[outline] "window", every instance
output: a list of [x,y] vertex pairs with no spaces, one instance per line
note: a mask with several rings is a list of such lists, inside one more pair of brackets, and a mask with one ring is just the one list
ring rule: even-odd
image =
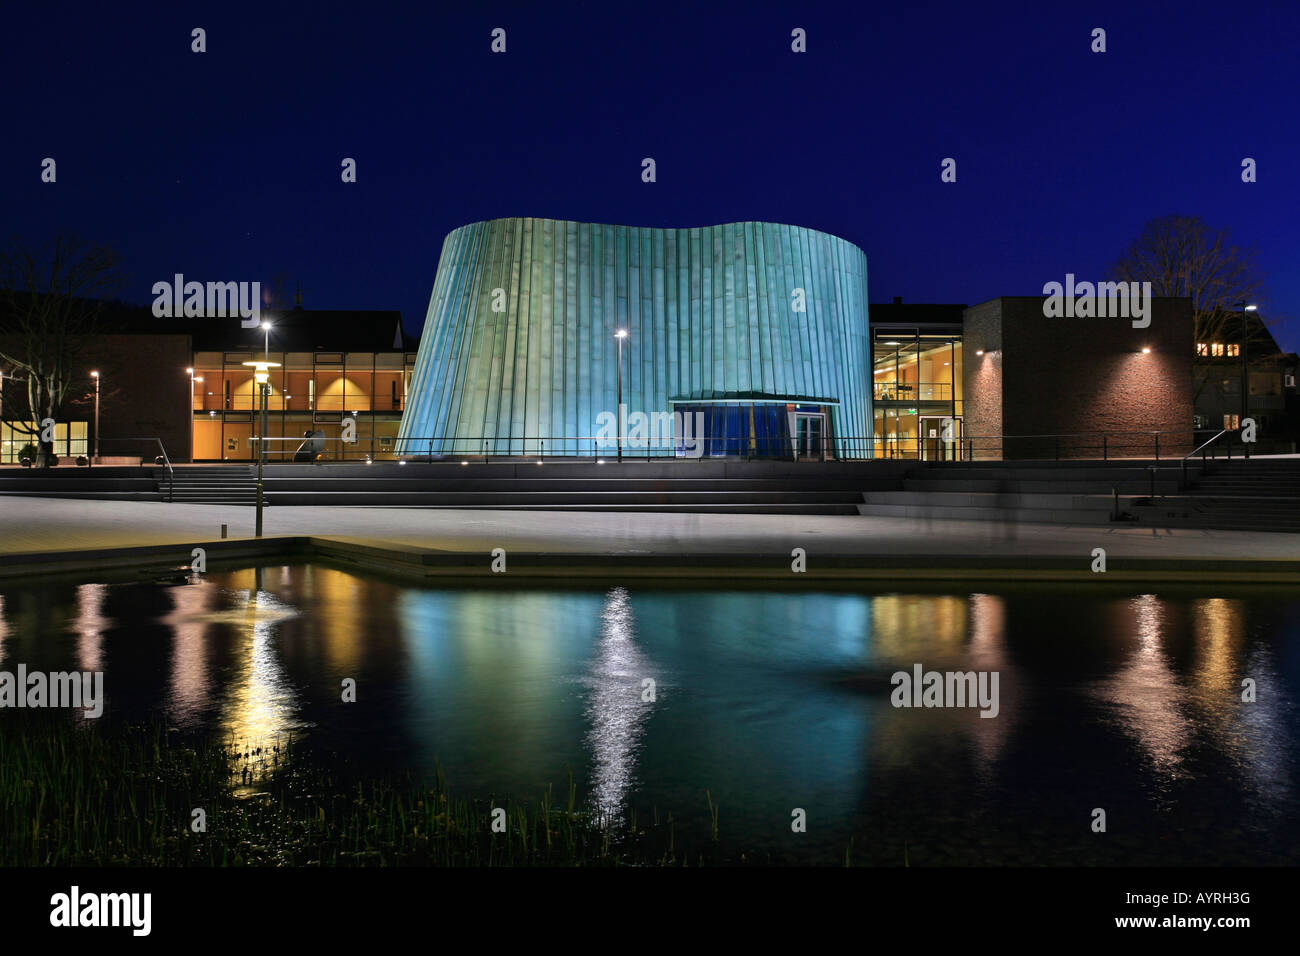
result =
[[1239,415],[1233,414],[1225,414],[1223,417],[1224,425],[1222,426],[1226,429],[1235,430],[1239,429]]
[[1211,345],[1211,354],[1215,357],[1223,357],[1224,353],[1224,345],[1221,343],[1215,343]]
[[1208,356],[1208,347],[1207,343],[1196,343],[1196,352],[1197,356]]
[[1284,373],[1284,383],[1285,387],[1292,388],[1296,388],[1296,378],[1294,373]]
[[1237,344],[1230,344],[1226,346],[1226,354],[1231,357],[1235,357],[1240,355],[1240,346]]

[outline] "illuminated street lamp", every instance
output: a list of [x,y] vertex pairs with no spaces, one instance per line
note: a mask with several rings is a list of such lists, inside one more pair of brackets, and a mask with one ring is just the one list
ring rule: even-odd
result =
[[100,393],[100,375],[98,371],[91,371],[91,375],[95,382],[95,400],[94,423],[94,447],[93,458],[97,464],[99,460],[100,432],[99,421]]
[[617,402],[616,415],[618,436],[617,437],[617,459],[621,464],[622,458],[623,427],[622,410],[622,367],[623,341],[628,337],[627,329],[618,329],[615,334],[618,346],[617,393]]
[[256,362],[249,361],[241,364],[254,368],[254,380],[258,387],[260,398],[261,422],[260,433],[258,437],[257,494],[255,528],[255,536],[261,537],[263,525],[263,469],[268,428],[268,399],[270,388],[269,369],[276,367],[280,367],[280,363],[272,363],[268,361]]

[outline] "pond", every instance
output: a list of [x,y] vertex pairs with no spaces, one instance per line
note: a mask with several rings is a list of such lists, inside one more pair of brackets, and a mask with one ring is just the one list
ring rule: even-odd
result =
[[[106,703],[95,733],[150,719],[251,747],[294,738],[296,761],[339,758],[375,773],[441,771],[458,794],[536,800],[548,787],[563,794],[571,772],[581,800],[621,821],[673,814],[683,841],[709,839],[713,805],[720,844],[754,862],[803,863],[960,864],[1294,864],[1300,861],[1296,784],[1300,683],[1300,597],[1293,590],[1172,588],[1142,594],[1123,590],[1010,585],[799,592],[732,588],[669,590],[643,586],[507,590],[413,585],[314,563],[268,567],[154,581],[0,587],[0,671],[102,671]],[[914,675],[920,673],[996,675],[994,706],[900,706],[899,674]]]

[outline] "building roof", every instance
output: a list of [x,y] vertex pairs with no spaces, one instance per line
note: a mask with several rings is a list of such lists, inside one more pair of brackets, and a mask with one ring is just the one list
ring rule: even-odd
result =
[[[270,346],[273,351],[314,351],[371,352],[416,351],[419,339],[404,332],[399,310],[308,310],[296,307],[288,310],[263,311],[262,319],[271,323]],[[244,328],[239,316],[216,318],[158,318],[153,315],[150,307],[111,302],[105,303],[96,330],[102,334],[185,334],[191,336],[193,351],[260,351],[264,344],[264,332],[258,327]]]
[[963,304],[947,304],[903,303],[900,297],[895,297],[892,303],[870,304],[868,308],[870,324],[873,328],[883,326],[904,326],[909,327],[932,326],[961,326],[963,322],[963,314],[968,305]]

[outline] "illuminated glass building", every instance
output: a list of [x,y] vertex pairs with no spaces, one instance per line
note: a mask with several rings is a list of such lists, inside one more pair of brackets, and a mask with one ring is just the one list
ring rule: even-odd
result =
[[857,246],[835,236],[796,226],[754,222],[669,230],[511,217],[470,224],[451,232],[445,240],[399,436],[399,453],[413,456],[466,454],[594,457],[614,452],[608,438],[616,435],[620,390],[627,422],[624,455],[661,457],[690,453],[654,429],[637,445],[635,417],[681,413],[703,423],[707,456],[788,454],[833,457],[868,457],[871,434],[866,256]]

